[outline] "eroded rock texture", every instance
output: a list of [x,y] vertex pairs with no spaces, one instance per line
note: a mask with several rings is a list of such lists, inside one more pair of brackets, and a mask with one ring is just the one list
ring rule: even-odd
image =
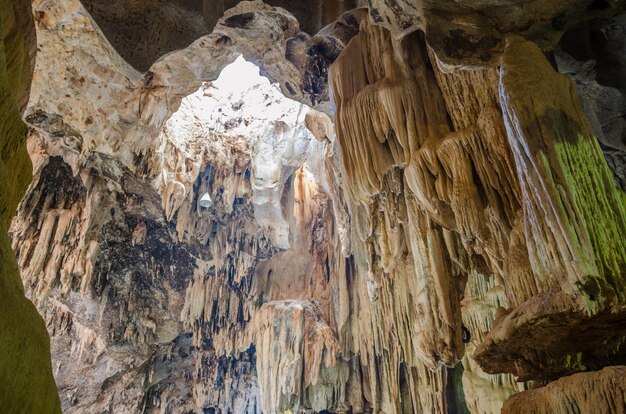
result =
[[536,43],[543,48],[551,48],[557,43],[564,30],[580,21],[595,17],[611,16],[625,9],[623,1],[558,0],[552,1],[530,0],[483,0],[479,1],[463,0],[425,0],[421,1],[401,0],[369,0],[370,14],[374,22],[390,30],[395,37],[400,37],[417,29],[423,30],[426,34],[429,44],[437,53],[440,59],[448,64],[466,66],[476,65],[481,66],[497,58],[505,45],[504,41],[507,34],[518,34]]
[[[25,119],[31,128],[28,143],[35,176],[11,226],[11,238],[27,293],[43,315],[51,337],[54,372],[64,412],[262,412],[487,413],[508,412],[593,412],[593,406],[618,410],[625,404],[620,379],[626,333],[626,207],[621,139],[621,75],[610,62],[621,62],[620,35],[611,22],[620,22],[621,3],[580,1],[466,2],[391,1],[264,4],[260,2],[115,2],[110,8],[96,2],[33,1],[38,43],[37,63]],[[579,56],[571,47],[578,23],[600,32],[613,28],[604,41],[587,34],[588,52]],[[592,55],[598,71],[585,71]]]
[[[148,70],[153,62],[165,54],[186,47],[198,38],[211,32],[227,10],[237,5],[242,0],[161,0],[146,2],[134,0],[116,0],[112,2],[103,2],[99,0],[82,0],[83,4],[111,43],[126,61],[142,72]],[[296,17],[303,31],[312,35],[318,32],[322,27],[335,21],[341,13],[356,7],[357,2],[353,0],[315,0],[303,2],[290,0],[270,0],[267,4],[286,9]],[[239,24],[245,22],[245,18],[232,20],[230,24]]]
[[583,22],[567,31],[554,52],[554,56],[560,72],[567,74],[574,82],[580,95],[583,106],[594,133],[601,143],[604,154],[622,189],[626,189],[626,172],[624,168],[626,157],[626,134],[625,123],[626,103],[624,96],[626,81],[624,74],[626,38],[625,32],[626,18],[624,14],[609,18],[599,18]]
[[509,399],[503,408],[502,413],[546,413],[595,412],[622,413],[626,411],[626,405],[624,401],[625,376],[624,375],[624,366],[606,367],[599,371],[577,374],[561,379],[541,388],[516,395]]

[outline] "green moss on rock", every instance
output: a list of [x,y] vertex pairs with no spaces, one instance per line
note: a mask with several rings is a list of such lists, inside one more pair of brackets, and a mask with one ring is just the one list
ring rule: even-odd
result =
[[621,304],[625,301],[626,280],[626,239],[624,235],[626,231],[626,196],[615,184],[610,171],[595,137],[586,138],[579,135],[574,142],[555,142],[555,152],[567,185],[567,191],[571,192],[572,205],[568,206],[574,215],[571,220],[581,223],[591,245],[598,273],[588,275],[583,282],[591,298],[597,298],[597,294],[606,293],[611,289]]
[[30,26],[21,20],[28,17],[26,3],[19,3],[8,0],[0,0],[0,33],[2,37],[0,43],[0,413],[60,413],[60,403],[52,372],[49,337],[43,320],[32,303],[25,298],[16,260],[10,246],[7,230],[11,219],[31,179],[31,164],[25,146],[27,129],[22,121],[17,102],[22,101],[28,90],[31,70],[31,63],[27,48],[26,40],[32,27],[32,21],[26,19]]

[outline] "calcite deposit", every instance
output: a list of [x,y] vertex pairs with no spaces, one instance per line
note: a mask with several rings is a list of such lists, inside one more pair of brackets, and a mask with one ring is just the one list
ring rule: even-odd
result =
[[123,413],[608,413],[625,411],[624,385],[626,325],[626,160],[624,133],[624,2],[579,0],[465,1],[231,1],[33,0],[31,11],[16,0],[2,9],[1,93],[6,97],[0,122],[3,235],[0,314],[0,404],[10,412]]

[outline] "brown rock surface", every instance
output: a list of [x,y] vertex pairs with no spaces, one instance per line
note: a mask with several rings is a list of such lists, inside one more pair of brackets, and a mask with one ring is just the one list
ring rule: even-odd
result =
[[[487,339],[476,352],[475,357],[491,372],[508,371],[525,378],[548,379],[572,371],[598,368],[606,364],[611,357],[616,362],[623,359],[618,345],[624,338],[624,269],[626,258],[626,242],[620,235],[626,231],[626,205],[624,193],[618,189],[586,120],[573,87],[565,77],[555,73],[536,46],[516,38],[509,38],[503,59],[500,84],[500,95],[510,144],[514,154],[524,198],[524,215],[530,264],[536,281],[546,284],[543,290],[498,320]],[[535,87],[522,89],[529,81]]]
[[435,50],[438,57],[447,64],[457,66],[484,66],[497,60],[504,47],[504,40],[507,34],[516,34],[536,43],[543,49],[550,49],[556,45],[565,29],[583,20],[593,17],[605,17],[614,15],[624,11],[624,2],[615,1],[559,0],[552,1],[532,0],[425,0],[421,1],[399,0],[371,0],[369,10],[373,21],[391,31],[395,38],[401,37],[417,29],[424,30],[429,45]]
[[[621,2],[559,1],[482,1],[258,2],[115,1],[111,3],[37,0],[33,4],[39,50],[26,117],[34,179],[11,225],[11,239],[27,294],[44,317],[51,337],[53,367],[64,412],[411,413],[493,413],[525,407],[524,398],[533,399],[538,413],[586,407],[604,394],[606,406],[619,404],[618,365],[625,363],[626,197],[619,187],[623,159],[610,123],[589,123],[587,116],[614,119],[601,108],[621,93],[594,95],[610,70],[602,63],[619,56],[616,36],[610,37],[611,51],[595,55],[601,72],[587,78],[565,40],[551,53],[563,32],[583,19],[620,21]],[[581,105],[574,85],[554,68],[567,72],[586,101]],[[526,391],[532,384],[516,380],[536,380],[545,387]]]
[[626,368],[622,366],[606,367],[598,372],[582,373],[562,378],[543,387],[523,392],[512,397],[504,404],[502,414],[525,413],[539,414],[544,413],[569,413],[573,412],[582,413],[613,413],[618,414],[626,412]]
[[[109,41],[125,60],[138,70],[143,72],[148,70],[155,61],[167,53],[186,47],[200,37],[211,33],[226,11],[236,6],[242,0],[160,0],[145,2],[134,0],[118,0],[103,2],[99,0],[81,0],[85,7],[101,29]],[[304,2],[289,0],[271,0],[266,3],[272,6],[286,9],[296,17],[303,31],[312,35],[318,32],[322,27],[335,21],[341,13],[356,7],[356,0],[313,0]]]

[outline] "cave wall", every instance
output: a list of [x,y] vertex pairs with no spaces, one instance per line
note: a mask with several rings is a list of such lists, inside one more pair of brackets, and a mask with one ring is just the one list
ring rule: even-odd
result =
[[[623,363],[626,203],[619,181],[624,162],[605,147],[619,150],[610,122],[595,123],[604,101],[612,102],[602,70],[592,79],[573,60],[564,31],[577,29],[580,19],[612,19],[623,7],[585,1],[498,3],[375,1],[344,14],[315,35],[304,33],[303,13],[320,27],[324,6],[338,13],[345,5],[313,2],[299,12],[286,2],[288,11],[258,2],[240,2],[218,19],[212,32],[152,62],[164,52],[183,46],[206,29],[173,38],[183,43],[153,42],[146,35],[140,74],[126,54],[133,46],[117,42],[136,27],[148,29],[178,2],[97,9],[101,4],[33,1],[39,49],[26,118],[34,178],[9,229],[27,295],[43,315],[51,338],[54,373],[65,412],[158,412],[176,410],[219,412],[452,412],[467,413],[524,412],[531,403],[540,412],[622,405],[620,374]],[[240,55],[257,65],[268,81],[236,94],[220,91],[218,75]],[[595,57],[600,67],[620,53],[613,38],[610,49]],[[187,17],[174,14],[162,39],[167,39]],[[101,13],[124,10],[100,26]],[[200,3],[189,6],[191,19],[200,18]]]
[[60,413],[60,406],[51,366],[49,337],[43,320],[32,303],[25,298],[18,267],[7,236],[8,227],[19,202],[26,190],[31,178],[31,166],[26,149],[27,128],[20,118],[28,97],[34,61],[35,35],[30,7],[26,2],[5,0],[0,5],[0,26],[2,37],[0,44],[0,155],[0,201],[0,315],[0,347],[2,351],[0,358],[0,404],[6,412],[25,412]]
[[[40,50],[26,119],[32,128],[28,141],[35,177],[11,227],[13,249],[17,250],[27,293],[45,316],[51,337],[56,379],[64,412],[126,412],[170,410],[233,410],[237,412],[281,412],[287,408],[314,407],[319,410],[341,404],[349,393],[356,404],[362,401],[358,391],[347,391],[345,383],[351,369],[348,361],[337,361],[338,347],[330,303],[335,261],[323,240],[333,233],[333,206],[317,179],[313,180],[310,169],[325,170],[332,132],[328,116],[293,100],[287,107],[285,95],[311,102],[303,90],[303,72],[286,58],[287,40],[298,34],[298,22],[289,14],[264,5],[245,3],[227,13],[212,34],[156,63],[143,77],[119,57],[78,1],[61,3],[35,2]],[[267,83],[253,87],[252,95],[234,98],[216,87],[221,69],[235,60],[238,52],[258,64],[263,74],[280,82],[280,89]],[[72,105],[48,97],[59,93],[71,96]],[[199,205],[204,194],[211,195],[210,208]],[[305,127],[316,123],[319,140]],[[60,77],[50,71],[52,65],[67,76]]]
[[[341,144],[353,233],[352,244],[359,275],[368,285],[371,327],[361,332],[376,356],[387,352],[394,356],[379,363],[413,364],[411,349],[430,367],[455,364],[463,355],[462,334],[474,339],[464,360],[465,376],[473,373],[512,374],[520,381],[548,381],[580,371],[594,370],[622,362],[624,267],[624,194],[617,184],[587,120],[572,82],[556,72],[536,45],[520,37],[508,36],[499,67],[466,70],[447,70],[416,32],[397,41],[384,28],[364,26],[331,67],[330,79],[337,110],[335,119],[338,139]],[[383,395],[373,399],[383,411],[400,411],[397,394],[385,397],[384,390],[393,390],[398,365],[375,370],[383,384]],[[488,377],[485,385],[496,384],[504,397],[516,390],[511,377]],[[466,400],[480,394],[468,376]],[[476,299],[476,283],[487,283],[490,289]],[[478,300],[494,303],[489,311],[470,302]],[[487,411],[487,400],[472,408]]]
[[482,67],[488,64],[496,64],[505,46],[505,38],[510,34],[517,34],[537,44],[543,50],[551,50],[558,42],[565,31],[580,22],[595,18],[601,19],[610,18],[623,11],[625,6],[623,2],[598,0],[559,0],[547,2],[539,0],[486,0],[482,1],[456,0],[426,0],[417,2],[409,0],[370,0],[368,4],[369,13],[373,22],[389,30],[395,38],[399,38],[418,29],[425,32],[428,43],[436,52],[439,59],[447,65],[459,67]]

